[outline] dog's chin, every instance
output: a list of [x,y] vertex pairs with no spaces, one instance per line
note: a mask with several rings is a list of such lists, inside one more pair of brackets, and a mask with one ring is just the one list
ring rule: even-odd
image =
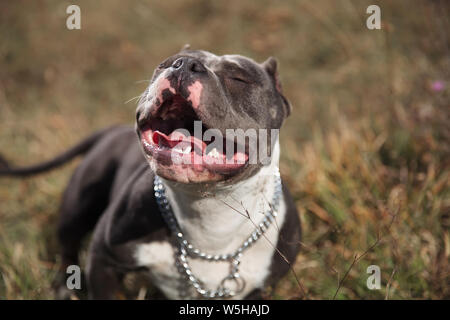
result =
[[195,169],[192,165],[178,164],[166,164],[159,161],[147,155],[147,160],[152,170],[159,176],[165,179],[176,182],[183,183],[194,183],[217,182],[222,181],[226,179],[226,176],[218,173],[212,172],[206,169],[202,170]]
[[187,168],[175,166],[170,166],[159,163],[155,160],[147,156],[147,160],[153,172],[154,172],[159,176],[167,180],[183,184],[192,184],[204,189],[205,193],[212,190],[208,189],[212,187],[224,188],[248,179],[260,171],[261,166],[255,165],[249,165],[233,174],[224,175],[212,172],[207,170],[199,172],[191,168]]
[[154,172],[159,176],[165,179],[176,182],[188,184],[197,183],[207,183],[234,182],[247,172],[250,168],[245,164],[239,167],[225,173],[215,171],[213,167],[200,164],[188,164],[168,162],[157,159],[147,154],[145,154],[148,163],[153,172]]

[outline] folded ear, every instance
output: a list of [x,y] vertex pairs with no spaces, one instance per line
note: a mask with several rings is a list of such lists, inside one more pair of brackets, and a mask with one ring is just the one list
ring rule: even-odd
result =
[[276,59],[274,57],[270,57],[262,63],[263,68],[271,75],[275,75],[277,72],[277,68],[278,64]]
[[283,95],[281,82],[280,82],[277,69],[278,69],[278,65],[277,61],[274,57],[270,57],[260,65],[262,65],[262,66],[272,79],[274,82],[276,90],[277,90],[281,97],[286,110],[286,115],[289,116],[291,112],[292,108],[291,105],[284,95]]
[[182,52],[190,49],[190,44],[186,44],[181,48],[180,52]]

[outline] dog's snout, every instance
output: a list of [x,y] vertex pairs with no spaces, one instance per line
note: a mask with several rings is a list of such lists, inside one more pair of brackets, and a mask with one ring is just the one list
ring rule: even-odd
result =
[[197,59],[189,57],[183,57],[179,58],[173,62],[172,67],[175,71],[179,70],[194,73],[206,72],[206,69],[202,62]]

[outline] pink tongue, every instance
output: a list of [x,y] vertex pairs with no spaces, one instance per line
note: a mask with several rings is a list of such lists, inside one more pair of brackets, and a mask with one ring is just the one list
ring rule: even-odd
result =
[[169,136],[159,131],[154,131],[153,134],[152,139],[154,143],[159,145],[160,144],[167,147],[172,148],[176,146],[179,142],[183,141],[182,135],[184,138],[184,136],[180,133],[178,134],[182,136],[174,136],[175,131],[174,133],[173,133]]
[[154,131],[153,134],[152,139],[155,144],[162,145],[169,148],[173,148],[177,145],[182,142],[184,143],[188,143],[198,151],[202,152],[206,148],[206,144],[201,140],[193,136],[186,136],[180,132],[176,131],[172,132],[169,136],[159,131]]

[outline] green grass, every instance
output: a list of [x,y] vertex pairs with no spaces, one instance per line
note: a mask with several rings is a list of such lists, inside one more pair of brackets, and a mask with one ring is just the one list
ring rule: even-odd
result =
[[[295,109],[282,130],[282,154],[281,171],[293,194],[303,222],[303,248],[293,268],[311,299],[365,299],[450,299],[450,187],[449,71],[450,67],[448,4],[444,1],[248,1],[130,1],[78,1],[82,12],[82,31],[68,31],[65,27],[65,9],[71,2],[42,0],[33,2],[17,1],[1,2],[0,7],[0,150],[12,163],[25,165],[48,159],[96,129],[115,123],[133,123],[135,105],[126,101],[142,92],[147,84],[137,81],[149,79],[156,65],[188,42],[195,49],[205,49],[219,54],[240,53],[261,61],[273,54],[279,61],[284,90]],[[61,194],[77,161],[61,169],[30,179],[0,179],[0,299],[52,299],[51,283],[60,262],[56,238],[57,212]],[[276,299],[299,298],[300,291],[294,276],[290,273],[271,296]],[[383,29],[371,31],[365,27],[365,8],[375,2],[381,6]],[[381,266],[382,290],[370,290],[366,288],[367,267],[372,264]],[[443,91],[431,90],[434,81],[444,81]],[[355,256],[363,256],[352,265]]]

